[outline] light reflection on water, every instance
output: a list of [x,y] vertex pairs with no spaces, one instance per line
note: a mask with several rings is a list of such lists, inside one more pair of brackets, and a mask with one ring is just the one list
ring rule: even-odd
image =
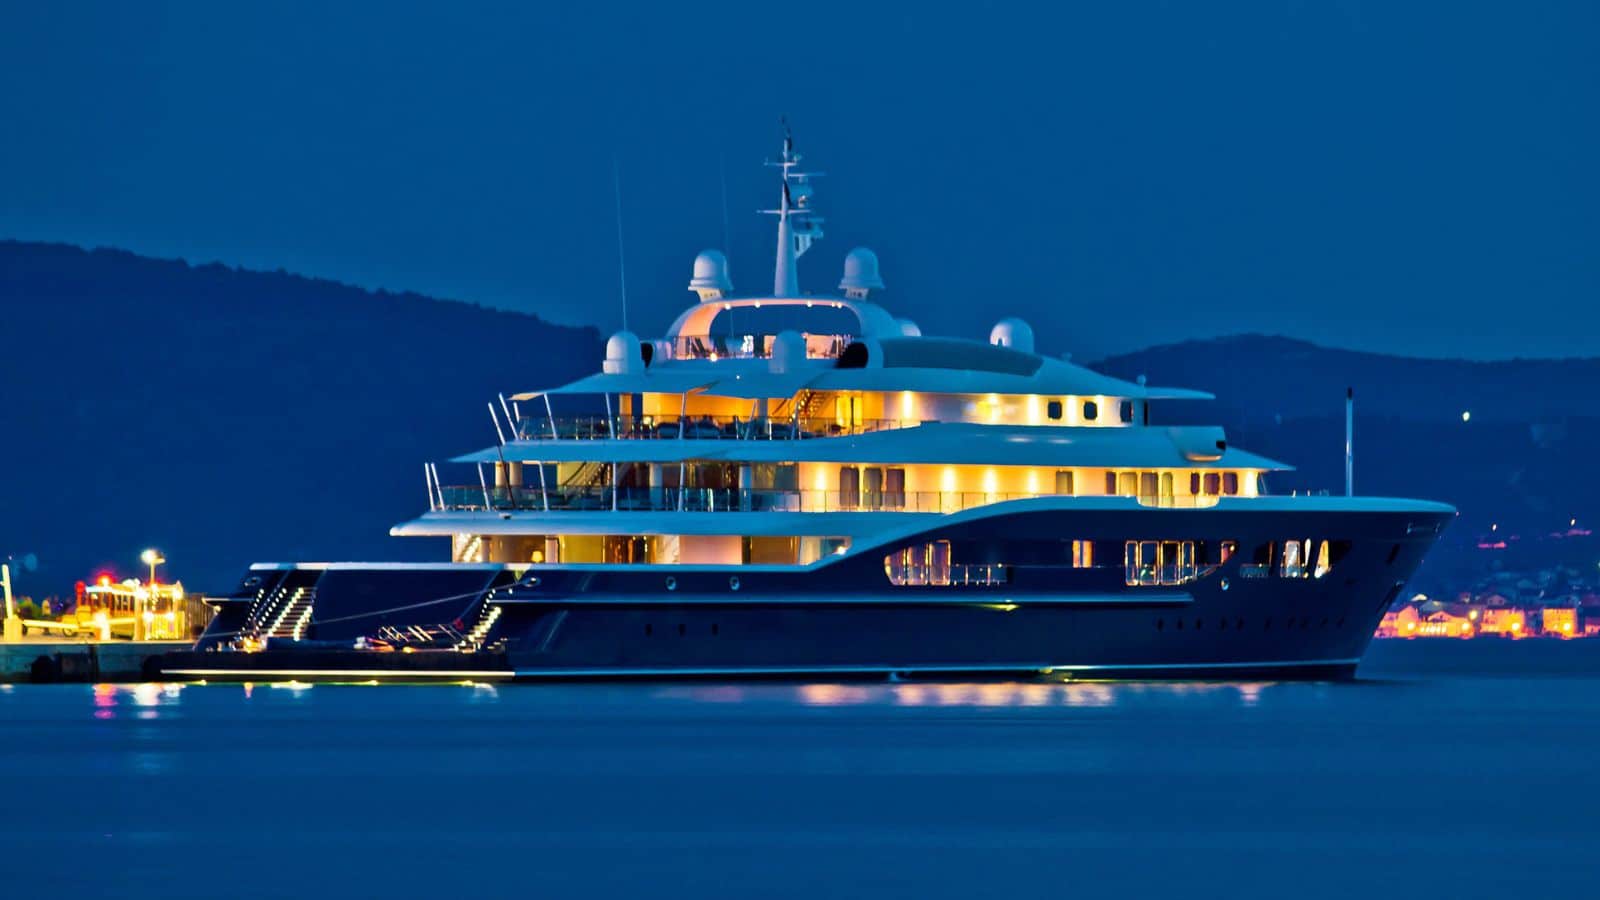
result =
[[[267,897],[455,896],[467,882],[486,896],[640,897],[997,896],[1172,897],[1571,896],[1600,879],[1593,748],[1600,745],[1600,645],[1380,648],[1400,664],[1386,680],[1352,684],[1273,682],[846,682],[463,684],[418,686],[183,684],[0,686],[0,810],[0,846],[64,849],[73,866],[9,866],[2,878],[4,896]],[[1562,859],[1561,865],[1512,866],[1500,880],[1469,849],[1489,847],[1497,858]],[[1442,848],[1467,848],[1462,865],[1422,865]]]
[[[1065,707],[1110,708],[1138,699],[1160,701],[1202,696],[1244,707],[1257,706],[1264,691],[1278,685],[1274,682],[923,682],[877,683],[823,682],[786,685],[779,683],[640,686],[659,699],[723,705],[753,702],[789,702],[808,707],[888,706],[899,707]],[[307,698],[313,690],[342,691],[355,687],[378,686],[387,691],[419,689],[448,695],[465,690],[468,703],[494,703],[500,701],[504,690],[537,692],[563,689],[552,685],[503,686],[484,682],[394,686],[373,681],[319,685],[305,682],[193,684],[174,683],[96,684],[89,689],[95,718],[113,719],[121,712],[134,712],[141,718],[159,718],[163,710],[179,708],[186,691],[206,691],[210,700],[218,693],[236,692],[243,701],[251,701],[262,688],[291,701]],[[629,687],[580,685],[564,687],[595,687],[613,694]]]
[[795,688],[799,702],[814,706],[843,706],[887,703],[910,707],[938,706],[951,707],[1111,707],[1136,695],[1156,695],[1174,698],[1202,695],[1234,700],[1241,706],[1254,706],[1259,702],[1261,691],[1272,683],[1090,682],[1040,683],[1026,682],[931,683],[876,685],[822,683],[802,685]]

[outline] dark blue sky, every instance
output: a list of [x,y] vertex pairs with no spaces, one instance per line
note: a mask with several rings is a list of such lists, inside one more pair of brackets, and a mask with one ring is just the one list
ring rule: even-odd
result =
[[34,5],[6,4],[0,43],[0,236],[126,247],[143,253],[272,268],[496,304],[612,330],[618,323],[612,156],[622,162],[632,320],[636,330],[658,332],[691,297],[683,288],[694,251],[721,243],[720,163],[726,159],[735,284],[764,291],[771,284],[772,222],[751,212],[773,201],[771,173],[758,164],[777,150],[777,116],[788,113],[810,162],[830,173],[817,192],[829,235],[802,263],[802,286],[831,289],[844,253],[858,243],[878,249],[890,289],[884,302],[932,332],[979,334],[1004,313],[1031,319],[1045,349],[1087,357],[1195,336],[1267,330],[1353,347],[1434,355],[1592,355],[1600,313],[1600,5],[1592,3],[1276,3],[897,4],[460,4],[466,11],[346,3]]

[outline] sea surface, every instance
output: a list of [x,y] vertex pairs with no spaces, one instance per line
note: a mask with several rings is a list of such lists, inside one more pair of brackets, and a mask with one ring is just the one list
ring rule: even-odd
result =
[[0,897],[775,897],[1596,897],[1600,887],[1600,641],[1515,642],[1378,641],[1355,683],[738,683],[370,686],[164,685],[0,686]]

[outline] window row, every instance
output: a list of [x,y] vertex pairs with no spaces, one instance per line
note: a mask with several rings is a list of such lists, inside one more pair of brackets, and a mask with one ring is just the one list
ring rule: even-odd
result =
[[1178,585],[1197,580],[1228,561],[1236,553],[1237,546],[1235,541],[1126,541],[1124,550],[1125,582],[1129,586]]
[[1248,578],[1277,577],[1299,579],[1322,578],[1351,551],[1352,542],[1348,540],[1311,539],[1306,538],[1267,543],[1256,546],[1250,563],[1240,566],[1240,576]]
[[938,540],[904,548],[885,557],[885,571],[890,583],[896,586],[979,586],[1009,583],[1011,570],[1009,566],[997,564],[957,564],[952,561],[950,540]]

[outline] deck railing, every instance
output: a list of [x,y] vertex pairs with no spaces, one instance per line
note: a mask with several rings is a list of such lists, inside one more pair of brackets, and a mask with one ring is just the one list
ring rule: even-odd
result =
[[516,436],[518,440],[533,441],[556,439],[569,440],[638,439],[749,440],[783,440],[845,436],[922,425],[921,419],[871,419],[842,424],[832,417],[755,418],[695,416],[683,418],[676,416],[629,416],[543,417],[524,415],[517,422]]
[[[798,512],[885,512],[950,513],[1006,501],[1055,495],[1034,493],[947,491],[892,492],[886,491],[772,490],[746,490],[727,488],[553,487],[543,491],[536,487],[464,485],[442,487],[440,491],[446,511],[478,511],[553,510],[573,511]],[[1140,505],[1173,508],[1192,508],[1216,505],[1216,497],[1137,497]]]
[[[770,357],[775,336],[771,334],[743,334],[739,335],[680,335],[669,340],[673,360],[695,359],[708,360],[766,358]],[[815,359],[838,359],[855,337],[849,334],[808,334],[803,335],[807,357]]]

